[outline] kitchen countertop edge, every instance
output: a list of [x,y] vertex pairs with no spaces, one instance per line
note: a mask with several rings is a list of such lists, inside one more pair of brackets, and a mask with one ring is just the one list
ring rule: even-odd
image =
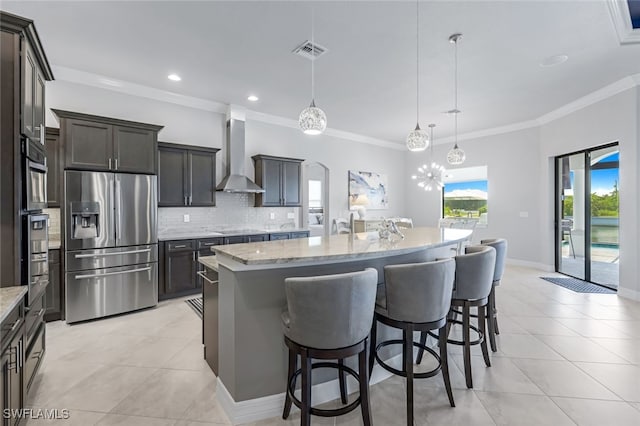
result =
[[28,290],[28,286],[14,286],[4,287],[0,288],[0,322],[4,320],[9,314],[23,299],[26,294]]

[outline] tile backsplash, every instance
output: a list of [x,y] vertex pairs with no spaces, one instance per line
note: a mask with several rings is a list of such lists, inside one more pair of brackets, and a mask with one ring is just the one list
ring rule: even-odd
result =
[[48,209],[43,209],[43,213],[48,214],[49,216],[48,226],[49,230],[49,239],[60,239],[60,208],[50,208]]
[[[253,228],[269,230],[277,230],[287,228],[297,228],[299,224],[300,207],[254,207],[254,194],[246,194],[217,192],[216,197],[216,207],[174,207],[158,208],[158,233],[169,231],[182,231],[211,230],[226,228]],[[184,222],[184,215],[189,215],[189,222]]]

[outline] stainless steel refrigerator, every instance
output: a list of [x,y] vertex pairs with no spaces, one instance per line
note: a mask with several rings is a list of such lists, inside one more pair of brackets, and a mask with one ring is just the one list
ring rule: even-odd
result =
[[122,313],[156,305],[158,301],[157,203],[157,176],[102,172],[72,171],[67,170],[64,175],[65,265],[65,278],[66,322],[71,323]]

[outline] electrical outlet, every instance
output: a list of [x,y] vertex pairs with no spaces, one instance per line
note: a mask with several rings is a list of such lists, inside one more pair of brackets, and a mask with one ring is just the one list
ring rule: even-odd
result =
[[519,214],[520,217],[523,218],[528,218],[528,212],[526,211],[521,211]]
[[269,215],[270,219],[273,220],[275,219],[275,213],[271,212]]
[[289,219],[293,219],[295,218],[295,214],[294,212],[291,212],[287,213],[287,218]]
[[190,222],[190,215],[188,214],[184,214],[183,217],[183,222],[186,223]]

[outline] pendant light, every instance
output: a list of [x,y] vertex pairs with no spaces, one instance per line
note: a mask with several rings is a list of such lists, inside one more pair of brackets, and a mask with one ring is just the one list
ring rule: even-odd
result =
[[409,133],[406,139],[406,145],[408,150],[414,152],[424,151],[428,147],[429,140],[426,132],[421,129],[419,125],[419,92],[420,94],[419,85],[419,18],[419,0],[417,0],[416,3],[416,126],[414,130]]
[[452,165],[459,165],[464,163],[465,159],[465,152],[458,147],[458,116],[461,112],[458,108],[458,82],[457,84],[458,74],[457,43],[462,39],[462,34],[457,33],[449,36],[449,42],[454,44],[454,55],[455,59],[454,70],[454,91],[455,105],[453,110],[447,112],[454,115],[454,147],[447,153],[447,162]]
[[316,57],[315,56],[314,29],[314,12],[312,7],[311,39],[311,46],[312,50],[311,55],[311,101],[310,106],[302,110],[299,116],[299,127],[305,134],[312,135],[317,135],[321,134],[325,131],[327,124],[327,119],[324,111],[315,105],[315,90],[314,83],[315,74],[314,65]]
[[428,159],[428,163],[418,168],[419,175],[412,175],[412,180],[418,180],[418,186],[426,191],[441,190],[444,186],[443,179],[446,168],[434,161],[433,148],[434,141],[433,136],[433,128],[437,125],[433,124],[429,124],[431,145]]

